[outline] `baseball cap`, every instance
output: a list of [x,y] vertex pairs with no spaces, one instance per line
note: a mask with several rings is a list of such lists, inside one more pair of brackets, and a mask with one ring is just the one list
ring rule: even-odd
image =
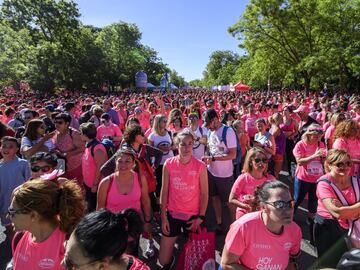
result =
[[299,106],[296,110],[293,111],[297,113],[298,112],[302,112],[309,113],[310,111],[309,107],[305,105],[303,105]]
[[45,109],[51,112],[54,112],[55,110],[55,109],[54,105],[49,105],[45,106]]
[[142,113],[142,111],[141,107],[137,106],[136,108],[135,106],[134,112],[137,113]]
[[213,109],[209,109],[205,111],[204,116],[204,121],[205,127],[209,125],[213,119],[218,118],[218,116],[215,110]]

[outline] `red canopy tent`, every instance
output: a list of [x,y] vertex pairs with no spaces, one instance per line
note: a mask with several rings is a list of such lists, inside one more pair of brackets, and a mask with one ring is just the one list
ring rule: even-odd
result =
[[242,83],[243,82],[238,82],[238,83],[234,85],[234,87],[235,91],[242,92],[248,91],[252,88],[251,87],[247,85]]

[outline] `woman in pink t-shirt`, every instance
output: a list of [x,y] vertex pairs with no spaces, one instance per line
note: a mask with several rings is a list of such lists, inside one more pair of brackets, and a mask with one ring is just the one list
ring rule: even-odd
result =
[[108,138],[112,140],[113,141],[115,146],[119,146],[122,139],[122,133],[119,127],[111,122],[111,119],[109,114],[105,113],[101,116],[101,122],[102,124],[98,127],[97,128],[97,138],[100,142],[103,138]]
[[360,152],[360,141],[359,137],[360,131],[360,127],[358,122],[354,120],[349,119],[342,122],[337,126],[334,134],[334,138],[333,149],[341,149],[346,151],[350,155],[353,165],[350,173],[353,175],[359,176]]
[[64,254],[64,241],[71,232],[82,217],[85,209],[85,205],[81,188],[76,182],[63,179],[60,184],[54,181],[36,179],[26,182],[14,191],[13,199],[8,211],[8,215],[12,222],[16,231],[24,231],[23,235],[18,237],[19,241],[13,248],[13,260],[14,270],[18,270],[29,269],[33,270],[50,269],[63,269],[61,264]]
[[302,202],[308,193],[308,208],[309,212],[308,215],[310,224],[311,224],[317,208],[316,186],[316,182],[319,177],[323,175],[323,159],[326,155],[325,145],[320,141],[323,134],[323,131],[320,125],[316,124],[311,124],[303,135],[301,140],[296,144],[293,153],[296,159],[297,163],[294,182],[294,191],[295,211]]
[[108,270],[112,269],[125,270],[151,270],[146,264],[137,258],[127,254],[126,251],[129,238],[137,238],[141,235],[142,223],[139,214],[132,209],[128,209],[120,213],[115,214],[105,209],[99,211],[90,213],[81,220],[67,242],[65,248],[65,255],[63,261],[63,266],[67,269],[101,269]]
[[325,133],[324,137],[326,146],[328,150],[332,148],[334,140],[334,135],[336,127],[343,121],[347,118],[346,117],[344,113],[334,113],[332,116],[330,121],[331,125],[326,129],[324,128]]
[[268,180],[274,180],[275,177],[267,173],[268,167],[268,159],[264,150],[260,148],[254,148],[250,149],[247,154],[245,159],[242,173],[236,180],[232,188],[229,198],[229,202],[233,204],[237,207],[236,214],[236,219],[238,219],[245,214],[252,211],[252,205],[254,197],[255,188]]
[[[116,164],[116,168],[115,172],[101,181],[98,189],[97,206],[97,210],[105,208],[115,213],[117,213],[129,208],[136,210],[143,217],[145,224],[145,229],[147,232],[151,232],[151,209],[150,200],[148,192],[148,188],[146,179],[144,175],[134,171],[136,153],[130,148],[122,148],[117,152],[117,156],[115,160]],[[134,239],[136,243],[140,239]],[[136,254],[137,255],[137,250],[132,251]]]
[[195,231],[199,229],[200,224],[204,221],[208,200],[208,183],[207,170],[205,164],[193,156],[193,147],[194,139],[191,132],[184,130],[175,137],[175,144],[179,150],[179,155],[166,160],[163,171],[163,180],[160,199],[162,224],[162,234],[159,255],[159,262],[164,268],[169,267],[172,263],[173,248],[176,241],[177,237],[181,233],[181,229]]
[[225,240],[221,263],[222,269],[276,269],[280,270],[291,269],[298,269],[296,259],[300,252],[300,245],[302,236],[300,227],[293,221],[293,211],[294,203],[290,194],[289,187],[279,181],[267,181],[262,186],[257,188],[256,197],[260,211],[249,213],[240,218],[232,224]]
[[[327,173],[320,178],[317,185],[317,192],[318,202],[317,213],[315,219],[314,236],[317,249],[320,266],[322,268],[328,267],[335,268],[342,255],[347,249],[344,238],[347,234],[349,227],[349,220],[359,218],[360,204],[356,197],[356,189],[359,190],[360,183],[358,177],[351,177],[351,170],[352,162],[350,156],[346,151],[334,149],[329,151],[325,163],[325,169]],[[346,206],[341,201],[340,194],[341,193],[343,198],[348,202]],[[335,188],[339,193],[336,193]]]

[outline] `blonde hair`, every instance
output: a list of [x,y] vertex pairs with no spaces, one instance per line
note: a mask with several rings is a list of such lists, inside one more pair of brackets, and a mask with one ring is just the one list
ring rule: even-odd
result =
[[310,125],[307,128],[306,132],[302,135],[301,139],[307,143],[308,143],[309,140],[308,136],[314,134],[316,134],[316,132],[313,132],[309,130],[316,129],[322,130],[322,127],[318,124],[314,123]]
[[330,170],[329,166],[335,163],[344,161],[345,160],[351,160],[351,158],[349,154],[344,150],[336,149],[333,149],[329,150],[324,164],[325,170],[327,173],[331,171]]
[[[265,157],[267,157],[267,155],[264,149],[258,147],[254,147],[250,149],[247,152],[244,162],[242,173],[251,173],[252,171],[252,165],[251,163],[257,154],[261,154]],[[263,175],[265,176],[268,174],[267,170],[268,168],[265,169]]]
[[343,121],[346,120],[346,117],[344,113],[340,112],[336,113],[334,113],[331,117],[330,121],[331,125],[333,125],[335,127]]
[[153,123],[153,127],[152,127],[154,132],[159,135],[160,135],[160,124],[163,119],[165,119],[167,118],[163,115],[159,114],[154,117]]
[[24,183],[14,192],[14,202],[21,208],[28,212],[35,211],[45,220],[49,222],[54,222],[58,223],[61,231],[69,235],[83,216],[85,211],[85,205],[84,196],[81,188],[75,181],[64,179],[60,182],[39,179],[35,179]]
[[269,122],[272,124],[274,124],[279,121],[279,119],[283,118],[282,117],[282,114],[278,112],[277,112],[273,114],[269,117]]

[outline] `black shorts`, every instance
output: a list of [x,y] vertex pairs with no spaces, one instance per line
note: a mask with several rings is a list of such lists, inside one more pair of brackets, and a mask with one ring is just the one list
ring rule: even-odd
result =
[[188,223],[187,225],[188,220],[184,220],[173,218],[169,212],[167,212],[167,216],[169,224],[170,233],[167,235],[162,232],[163,236],[170,237],[175,237],[179,236],[182,232],[182,229],[185,234],[187,234],[188,230],[187,229]]
[[208,173],[208,174],[209,196],[212,197],[217,195],[219,196],[222,203],[226,203],[229,201],[229,197],[232,187],[234,183],[234,179],[233,176],[222,178],[214,176],[209,172]]

